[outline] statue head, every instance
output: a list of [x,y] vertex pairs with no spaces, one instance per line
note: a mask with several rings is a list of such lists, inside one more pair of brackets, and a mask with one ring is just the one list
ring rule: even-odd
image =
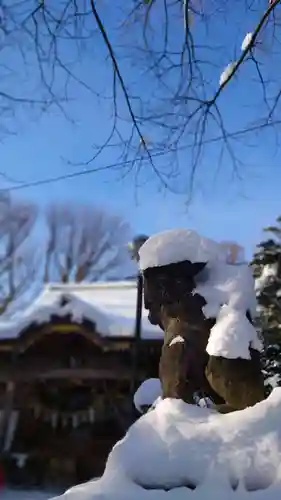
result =
[[195,326],[203,322],[205,319],[202,309],[206,303],[205,298],[195,292],[196,284],[195,280],[205,267],[207,263],[201,262],[193,263],[188,260],[157,267],[148,268],[143,271],[144,283],[144,301],[145,307],[149,312],[148,316],[151,323],[165,329],[170,319],[175,319],[189,324]]

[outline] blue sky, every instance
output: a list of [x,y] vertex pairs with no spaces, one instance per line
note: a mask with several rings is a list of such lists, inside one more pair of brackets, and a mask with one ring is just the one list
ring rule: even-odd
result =
[[[42,207],[53,201],[85,202],[104,207],[111,211],[122,215],[131,225],[133,232],[149,234],[173,227],[191,227],[208,236],[219,240],[234,239],[245,246],[248,257],[262,236],[262,227],[272,223],[281,212],[280,193],[281,180],[280,155],[273,135],[269,131],[256,139],[252,149],[237,145],[238,153],[243,156],[242,181],[233,178],[228,158],[223,162],[219,174],[216,175],[218,156],[215,145],[209,148],[201,161],[192,202],[186,206],[186,195],[175,195],[170,192],[161,190],[153,176],[148,175],[140,187],[136,188],[135,178],[133,174],[122,179],[113,171],[100,172],[51,184],[15,191],[14,196],[32,199]],[[108,110],[78,86],[74,86],[72,102],[67,105],[67,111],[76,123],[72,124],[55,109],[36,119],[28,112],[23,113],[17,127],[17,134],[5,137],[1,145],[1,169],[11,177],[26,182],[48,177],[63,175],[81,168],[70,165],[67,160],[80,162],[89,159],[94,138],[102,138],[109,126]],[[252,76],[246,67],[244,76],[227,91],[221,101],[224,110],[226,123],[236,129],[251,116],[258,117],[260,93],[256,85],[251,85],[250,98],[248,82]],[[243,18],[238,29],[234,18],[231,25],[213,22],[217,38],[227,42],[230,51],[221,60],[222,67],[228,63],[231,52],[243,34],[251,29],[257,17],[256,11]],[[81,67],[81,74],[87,79],[95,78],[99,86],[108,85],[108,71],[104,65],[90,65],[88,55]],[[118,161],[118,151],[110,148],[93,165],[97,167]],[[180,153],[181,170],[189,169],[190,155],[188,150]],[[212,77],[218,80],[220,70],[212,68]],[[15,185],[2,178],[2,188]],[[132,71],[124,65],[125,76],[132,77]],[[237,19],[241,13],[238,8]],[[208,35],[201,33],[202,38]]]

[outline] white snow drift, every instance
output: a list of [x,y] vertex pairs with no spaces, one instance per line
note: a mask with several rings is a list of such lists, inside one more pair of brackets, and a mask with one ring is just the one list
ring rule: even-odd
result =
[[136,392],[134,396],[134,404],[136,408],[139,412],[142,412],[142,407],[152,406],[155,401],[162,396],[162,392],[161,383],[158,378],[152,378],[144,381],[140,386]]
[[4,490],[0,490],[0,496],[1,500],[50,500],[50,493],[43,492],[39,491],[29,490],[23,491],[17,490],[6,489]]
[[[154,409],[158,405],[162,399],[162,390],[161,383],[160,379],[152,378],[144,381],[137,390],[134,396],[134,404],[137,410],[141,413],[145,413],[146,407],[150,407],[150,409]],[[194,400],[198,406],[203,407],[208,407],[210,408],[214,406],[211,400],[207,397],[203,398],[196,394],[194,396]]]
[[160,402],[155,409],[142,417],[131,427],[123,440],[116,444],[109,456],[104,475],[100,480],[73,488],[56,499],[65,500],[168,500],[181,500],[192,497],[202,500],[211,496],[215,498],[217,494],[224,498],[229,495],[240,500],[251,493],[251,498],[262,500],[277,500],[281,493],[281,428],[280,424],[281,406],[281,388],[276,388],[268,399],[251,408],[226,415],[222,415],[210,410],[186,404],[179,400],[165,400]]

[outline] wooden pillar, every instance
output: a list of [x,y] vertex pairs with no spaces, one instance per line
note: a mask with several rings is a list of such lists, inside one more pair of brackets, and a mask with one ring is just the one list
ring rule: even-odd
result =
[[0,453],[3,453],[5,446],[7,433],[9,426],[9,421],[10,421],[13,409],[15,390],[15,384],[13,381],[9,381],[6,386],[6,390],[4,404],[2,411],[1,419],[0,424]]
[[[3,453],[5,451],[5,447],[8,429],[9,429],[9,424],[13,410],[16,386],[15,381],[9,380],[6,385],[6,389],[5,394],[0,423],[0,453]],[[12,354],[12,358],[11,362],[12,366],[12,373],[14,373],[16,369],[17,359],[17,352],[15,349]]]
[[135,324],[134,341],[132,347],[132,398],[135,392],[138,387],[139,379],[139,350],[141,341],[142,331],[142,315],[143,293],[143,277],[141,273],[139,273],[137,283],[137,292],[136,313]]

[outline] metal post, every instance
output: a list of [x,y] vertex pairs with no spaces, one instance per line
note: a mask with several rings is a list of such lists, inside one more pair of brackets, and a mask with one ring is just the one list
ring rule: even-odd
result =
[[140,272],[137,279],[137,293],[136,310],[135,329],[134,333],[133,356],[133,373],[132,388],[133,394],[137,388],[138,380],[138,370],[139,350],[141,338],[142,314],[143,292],[143,278]]
[[[141,338],[142,315],[143,293],[143,277],[141,272],[138,272],[137,283],[136,313],[135,323],[134,338],[132,353],[132,393],[134,394],[139,380],[138,373],[139,365],[138,367],[139,357],[139,350]],[[132,258],[138,263],[139,258],[139,254],[138,254],[140,247],[144,244],[148,237],[143,235],[136,238],[129,246]]]
[[280,279],[281,277],[281,252],[278,253],[277,274],[277,278]]

